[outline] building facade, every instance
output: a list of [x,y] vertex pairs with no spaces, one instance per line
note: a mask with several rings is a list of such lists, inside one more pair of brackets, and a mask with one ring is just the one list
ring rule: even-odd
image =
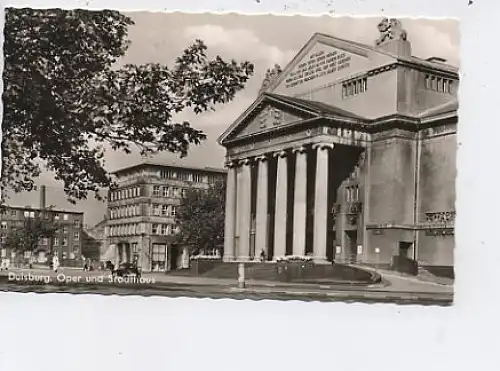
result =
[[[82,212],[74,212],[63,210],[42,208],[5,206],[2,210],[0,216],[0,243],[1,245],[0,256],[2,260],[9,259],[11,262],[33,260],[34,262],[45,263],[49,257],[58,256],[61,265],[78,265],[81,258],[83,214]],[[35,251],[27,251],[21,254],[14,248],[6,246],[10,234],[15,233],[23,233],[24,230],[29,230],[29,223],[33,223],[34,219],[42,219],[47,221],[57,229],[54,236],[50,238],[41,238]]]
[[268,71],[261,93],[256,100],[219,138],[219,143],[225,147],[228,167],[224,259],[228,261],[257,259],[263,249],[270,260],[289,255],[310,256],[318,263],[333,261],[373,264],[389,264],[396,255],[417,260],[421,266],[451,267],[453,263],[455,204],[457,97],[459,80],[458,69],[439,58],[422,59],[411,55],[411,43],[398,20],[383,20],[379,26],[380,36],[373,46],[356,43],[321,34],[315,34],[286,67]]
[[176,224],[176,212],[183,196],[190,187],[207,188],[216,181],[225,181],[226,170],[222,169],[202,168],[191,168],[146,162],[141,164],[122,169],[114,173],[117,183],[117,189],[110,190],[108,198],[108,220],[106,230],[108,250],[105,255],[108,259],[116,263],[136,261],[143,270],[162,271],[189,267],[188,251],[186,247],[176,246],[174,242],[178,228]]

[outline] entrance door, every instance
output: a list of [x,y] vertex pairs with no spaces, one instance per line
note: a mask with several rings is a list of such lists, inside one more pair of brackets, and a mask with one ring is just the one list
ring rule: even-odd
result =
[[153,244],[152,247],[152,271],[164,271],[166,267],[166,245],[164,244]]
[[355,263],[357,260],[357,233],[356,229],[351,231],[345,231],[346,247],[346,249],[348,253],[349,254],[348,259],[350,263]]

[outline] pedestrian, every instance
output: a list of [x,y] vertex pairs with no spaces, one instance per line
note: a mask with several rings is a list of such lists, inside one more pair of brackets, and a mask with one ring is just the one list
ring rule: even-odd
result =
[[57,256],[58,255],[54,255],[53,259],[52,260],[52,265],[54,272],[56,272],[57,273],[59,265],[59,260]]
[[265,253],[264,249],[262,249],[260,254],[260,258],[261,262],[264,262],[265,260]]

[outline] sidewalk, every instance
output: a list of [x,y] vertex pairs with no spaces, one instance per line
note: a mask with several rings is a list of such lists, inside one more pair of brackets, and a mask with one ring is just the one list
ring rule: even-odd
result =
[[[385,284],[378,284],[363,286],[358,285],[340,284],[331,285],[295,283],[291,282],[264,281],[248,280],[245,282],[247,288],[276,288],[301,290],[328,291],[350,291],[393,292],[422,293],[452,293],[454,289],[450,286],[435,285],[419,281],[402,279],[397,276],[385,277],[388,282]],[[217,285],[226,286],[237,286],[237,280],[233,279],[212,278],[187,276],[171,276],[162,274],[148,273],[144,273],[143,277],[154,277],[157,285],[159,283],[203,286],[204,285],[213,286]]]

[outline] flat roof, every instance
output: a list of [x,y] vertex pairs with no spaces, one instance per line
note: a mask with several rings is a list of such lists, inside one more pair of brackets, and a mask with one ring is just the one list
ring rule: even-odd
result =
[[[2,207],[8,209],[29,210],[38,211],[43,210],[39,207],[35,207],[27,205],[25,206],[18,206],[4,205],[0,207],[1,208]],[[51,208],[47,207],[46,210],[52,212],[56,213],[77,214],[84,214],[84,212],[78,211],[70,211],[68,210]]]
[[211,167],[202,167],[182,165],[162,162],[148,161],[144,161],[139,163],[118,169],[109,173],[113,174],[117,174],[144,167],[149,167],[147,166],[170,168],[175,169],[192,170],[205,172],[218,173],[227,173],[226,169]]

